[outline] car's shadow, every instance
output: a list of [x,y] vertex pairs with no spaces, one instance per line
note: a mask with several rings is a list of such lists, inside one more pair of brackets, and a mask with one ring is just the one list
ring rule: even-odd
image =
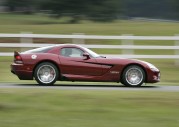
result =
[[[100,88],[147,88],[145,89],[150,88],[157,88],[160,86],[149,86],[145,85],[138,87],[127,87],[123,85],[109,85],[111,84],[107,85],[109,84],[105,85],[97,85],[93,84],[95,85],[91,85],[87,84],[89,85],[77,84],[56,84],[52,86],[47,86],[50,87],[85,87],[83,88],[88,87],[95,88],[93,87]],[[42,86],[43,87],[47,87],[45,86],[40,85],[36,84],[15,84],[18,86],[26,86],[37,87]]]

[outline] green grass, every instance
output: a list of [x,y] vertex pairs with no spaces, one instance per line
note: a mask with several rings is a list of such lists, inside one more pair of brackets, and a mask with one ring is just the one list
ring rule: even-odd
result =
[[133,92],[119,91],[92,91],[88,90],[84,91],[68,90],[59,90],[35,89],[0,89],[0,122],[2,127],[33,127],[31,126],[40,127],[79,127],[117,127],[121,126],[128,127],[152,127],[169,127],[167,126],[175,127],[179,127],[179,108],[178,110],[179,103],[178,99],[179,93],[171,92],[146,92],[137,91]]
[[[179,127],[179,108],[178,110],[179,102],[179,92],[133,91],[103,91],[93,90],[95,91],[85,90],[35,89],[6,89],[0,88],[0,126],[3,127],[56,127],[133,127],[169,127],[167,126],[175,127]],[[119,35],[123,34],[146,35],[173,35],[179,33],[179,23],[153,22],[141,22],[121,21],[117,21],[109,23],[98,23],[86,21],[82,21],[78,24],[63,24],[68,20],[68,16],[60,20],[53,19],[40,15],[28,15],[6,14],[0,14],[0,33],[19,33],[23,31],[43,34],[64,34],[81,33],[99,35]],[[178,77],[179,71],[178,66],[175,66],[174,60],[165,60],[143,59],[154,64],[161,70],[162,74],[161,83],[156,85],[178,85],[179,80]],[[0,82],[11,82],[28,84],[31,83],[35,84],[35,81],[21,81],[14,75],[10,71],[10,65],[13,60],[13,57],[0,57]],[[170,50],[135,50],[135,54],[174,54],[174,52]],[[34,39],[34,43],[71,43],[71,39]],[[143,41],[135,41],[135,45],[173,45],[173,41],[159,41],[155,42]],[[86,40],[86,44],[121,44],[121,41],[115,40]],[[102,54],[120,54],[122,50],[92,49],[95,51]],[[15,38],[10,38],[4,39],[0,38],[0,43],[9,42],[19,42],[19,39]],[[19,49],[0,48],[0,52],[7,52]],[[88,84],[93,85],[94,83],[85,83],[73,82],[73,84]],[[57,82],[57,84],[64,84],[68,85],[70,82]],[[118,83],[106,83],[107,85],[111,84],[118,85]],[[101,85],[105,83],[95,83]]]
[[173,35],[179,33],[179,23],[158,22],[139,22],[122,20],[120,21],[116,21],[109,23],[98,23],[87,21],[82,21],[81,23],[77,24],[68,24],[60,23],[62,22],[60,21],[64,19],[57,19],[50,18],[46,16],[40,15],[27,15],[7,14],[0,14],[0,33],[18,33],[24,31],[43,34],[41,33],[52,34],[62,34],[83,33],[87,34],[104,35],[119,35],[124,34],[145,35],[166,35],[168,36]]

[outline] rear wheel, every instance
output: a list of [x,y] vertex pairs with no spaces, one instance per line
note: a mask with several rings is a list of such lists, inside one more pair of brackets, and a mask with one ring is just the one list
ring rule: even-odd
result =
[[41,85],[53,85],[56,81],[59,75],[59,72],[56,66],[53,64],[49,62],[42,62],[44,63],[40,63],[36,68],[34,72],[34,76],[36,81]]
[[130,86],[135,87],[140,86],[144,83],[146,76],[144,71],[143,68],[139,67],[141,66],[134,65],[130,65],[132,66],[128,66],[124,71],[122,75],[122,80],[121,82],[126,86]]

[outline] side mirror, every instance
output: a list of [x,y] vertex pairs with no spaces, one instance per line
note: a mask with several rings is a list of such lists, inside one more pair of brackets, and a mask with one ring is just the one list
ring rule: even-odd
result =
[[90,59],[90,55],[87,53],[83,53],[84,60],[85,59]]

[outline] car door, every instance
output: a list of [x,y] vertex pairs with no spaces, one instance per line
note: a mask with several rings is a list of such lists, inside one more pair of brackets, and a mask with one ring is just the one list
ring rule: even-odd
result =
[[61,72],[62,74],[66,74],[81,75],[98,76],[102,75],[102,67],[101,65],[97,63],[96,59],[94,58],[85,59],[83,56],[84,52],[85,53],[82,49],[74,47],[65,47],[60,49],[60,57],[59,55],[61,66],[60,64]]

